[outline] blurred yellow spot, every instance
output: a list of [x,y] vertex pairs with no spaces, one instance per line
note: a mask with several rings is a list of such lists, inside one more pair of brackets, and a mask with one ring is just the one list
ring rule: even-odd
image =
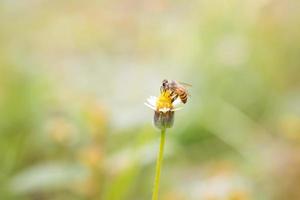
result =
[[56,117],[50,121],[48,125],[48,132],[50,136],[53,141],[62,144],[66,144],[70,143],[73,137],[74,132],[76,131],[74,126],[72,123],[65,119],[61,117]]
[[81,150],[80,150],[79,154],[79,158],[82,163],[87,166],[91,168],[98,168],[102,166],[103,156],[103,152],[102,154],[101,148],[95,145],[91,145],[93,146],[89,146]]
[[291,115],[284,117],[281,121],[279,125],[280,127],[280,129],[284,135],[286,137],[293,140],[300,140],[300,117],[295,115]]
[[249,200],[249,199],[248,195],[246,191],[233,191],[229,194],[229,198],[227,199],[232,200]]
[[91,99],[92,100],[87,100],[83,108],[83,112],[87,125],[87,127],[92,135],[93,136],[99,139],[100,139],[105,135],[107,124],[107,115],[103,105],[102,105]]

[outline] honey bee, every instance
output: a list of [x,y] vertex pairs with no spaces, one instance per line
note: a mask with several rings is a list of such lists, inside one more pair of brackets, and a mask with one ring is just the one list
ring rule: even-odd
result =
[[182,102],[183,103],[185,104],[187,102],[189,94],[186,87],[191,86],[190,84],[179,82],[174,80],[170,81],[169,81],[165,79],[162,82],[161,91],[165,91],[169,90],[171,94],[170,94],[172,98],[172,102],[173,102],[179,97]]

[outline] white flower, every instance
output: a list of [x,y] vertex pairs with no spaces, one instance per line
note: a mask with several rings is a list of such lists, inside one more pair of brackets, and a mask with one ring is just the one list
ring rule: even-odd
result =
[[182,109],[182,107],[178,107],[182,104],[180,98],[176,98],[173,102],[173,99],[169,91],[165,91],[164,93],[163,91],[159,97],[151,96],[146,100],[148,101],[144,104],[149,107],[155,111],[154,114],[154,121],[153,119],[154,124],[157,128],[162,129],[170,128],[173,126],[174,120],[174,112],[178,110]]

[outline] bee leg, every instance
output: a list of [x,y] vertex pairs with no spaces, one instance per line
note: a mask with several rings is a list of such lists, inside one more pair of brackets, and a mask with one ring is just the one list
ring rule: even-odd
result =
[[178,97],[178,95],[176,94],[172,96],[171,97],[171,102],[173,103]]

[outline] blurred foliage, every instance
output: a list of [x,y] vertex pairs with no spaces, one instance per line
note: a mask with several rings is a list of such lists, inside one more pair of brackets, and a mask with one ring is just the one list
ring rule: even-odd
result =
[[173,1],[168,0],[82,1],[54,1],[36,0],[21,1],[1,0],[0,5],[0,118],[0,199],[81,199],[130,200],[151,199],[152,186],[159,134],[151,124],[153,113],[142,104],[149,95],[158,95],[161,80],[165,78],[183,81],[192,84],[190,101],[182,111],[176,113],[175,125],[168,133],[160,193],[161,200],[263,200],[300,199],[299,185],[300,147],[300,2],[295,0],[281,1],[277,0]]

